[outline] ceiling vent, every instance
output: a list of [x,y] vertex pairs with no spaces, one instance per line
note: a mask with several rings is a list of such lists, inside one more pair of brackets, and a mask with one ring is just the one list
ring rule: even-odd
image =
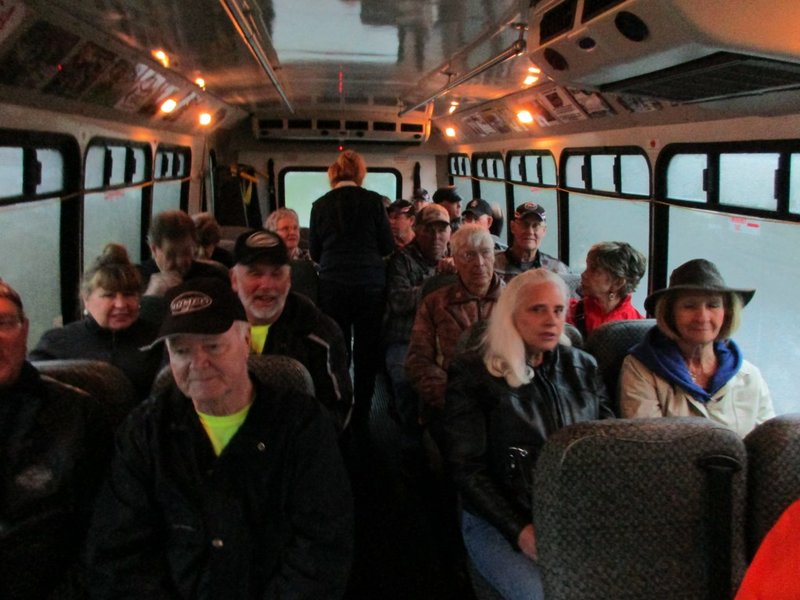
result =
[[345,140],[370,142],[420,144],[426,141],[430,134],[430,122],[425,118],[412,115],[402,119],[384,114],[373,119],[360,118],[356,120],[324,117],[315,119],[299,117],[289,119],[277,118],[270,116],[255,116],[252,121],[255,138],[262,140]]
[[528,45],[531,60],[555,82],[564,85],[651,96],[678,101],[692,101],[725,98],[760,92],[787,89],[800,85],[800,56],[797,49],[795,30],[800,6],[796,0],[749,0],[743,3],[723,0],[543,0],[531,7]]

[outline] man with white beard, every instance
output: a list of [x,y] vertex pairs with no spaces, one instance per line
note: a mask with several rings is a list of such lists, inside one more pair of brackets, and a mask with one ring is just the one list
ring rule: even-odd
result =
[[329,411],[339,432],[345,428],[349,420],[353,399],[344,338],[336,322],[319,310],[306,296],[291,291],[291,269],[289,255],[284,242],[276,233],[262,229],[242,233],[237,240],[234,249],[235,264],[230,273],[232,287],[243,304],[251,330],[251,352],[258,354],[279,354],[295,358],[308,369],[315,387],[316,397]]

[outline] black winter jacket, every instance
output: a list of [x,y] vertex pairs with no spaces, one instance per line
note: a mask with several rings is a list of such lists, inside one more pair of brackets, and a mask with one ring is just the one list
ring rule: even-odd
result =
[[91,589],[94,598],[225,600],[284,598],[318,600],[339,598],[344,590],[352,555],[353,517],[351,495],[332,427],[314,398],[300,394],[280,394],[254,381],[256,396],[244,423],[217,458],[190,400],[173,387],[137,406],[118,432],[110,479],[100,496],[89,537],[88,550]]
[[95,496],[105,476],[111,451],[112,434],[100,407],[93,398],[78,390],[42,376],[32,365],[26,362],[15,385],[0,390],[0,519],[0,597],[18,600],[67,599],[81,597],[78,573],[79,558],[85,540]]
[[78,359],[87,359],[107,362],[119,368],[134,384],[139,398],[143,399],[148,396],[154,379],[162,363],[163,347],[159,345],[147,351],[140,351],[140,348],[153,342],[157,335],[158,327],[141,319],[126,329],[114,332],[99,326],[90,315],[82,320],[45,332],[37,345],[30,353],[29,360]]
[[605,388],[599,375],[595,358],[580,350],[560,345],[553,351],[545,354],[544,362],[535,369],[535,376],[529,384],[516,388],[510,387],[503,378],[490,376],[479,353],[472,352],[458,357],[450,367],[445,408],[445,427],[447,443],[447,456],[464,503],[464,508],[494,525],[515,547],[520,532],[532,519],[532,476],[534,466],[548,435],[565,426],[577,422],[612,417]]
[[348,422],[353,403],[353,393],[345,344],[342,332],[334,320],[323,313],[304,295],[289,291],[285,305],[280,317],[270,327],[262,354],[286,355],[297,360],[308,369],[314,384],[316,397],[330,413],[339,433]]

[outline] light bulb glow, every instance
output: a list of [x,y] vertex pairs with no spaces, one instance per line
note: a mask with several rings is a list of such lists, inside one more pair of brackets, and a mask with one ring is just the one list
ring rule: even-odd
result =
[[206,86],[206,83],[204,79],[200,77],[199,77],[195,79],[194,83],[199,87],[204,90],[205,90]]
[[151,52],[151,55],[160,63],[166,68],[169,68],[170,62],[169,56],[161,49],[156,49]]
[[456,130],[452,127],[448,127],[445,129],[445,133],[447,137],[455,137],[456,135]]
[[522,110],[517,112],[517,116],[518,120],[522,123],[532,123],[534,119],[530,111],[526,110]]
[[171,113],[177,107],[177,103],[173,98],[169,98],[163,102],[160,108],[161,111],[165,113]]
[[212,115],[206,112],[202,112],[199,116],[198,120],[200,125],[205,126],[209,125],[212,121]]

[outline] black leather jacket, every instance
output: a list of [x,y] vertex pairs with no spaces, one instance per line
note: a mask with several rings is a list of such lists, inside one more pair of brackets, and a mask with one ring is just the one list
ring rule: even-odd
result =
[[12,386],[0,389],[0,597],[18,600],[67,599],[83,597],[80,592],[78,559],[83,548],[94,499],[105,475],[112,445],[112,433],[103,416],[101,406],[91,397],[77,389],[44,377],[29,363],[25,363],[18,379]]
[[504,379],[490,375],[479,353],[465,354],[456,359],[450,368],[445,409],[445,427],[447,443],[447,457],[466,509],[493,524],[515,547],[519,533],[532,520],[532,475],[536,460],[549,434],[569,424],[614,416],[594,358],[581,350],[559,345],[555,350],[545,355],[544,362],[535,369],[535,376],[529,384],[516,388],[510,387]]

